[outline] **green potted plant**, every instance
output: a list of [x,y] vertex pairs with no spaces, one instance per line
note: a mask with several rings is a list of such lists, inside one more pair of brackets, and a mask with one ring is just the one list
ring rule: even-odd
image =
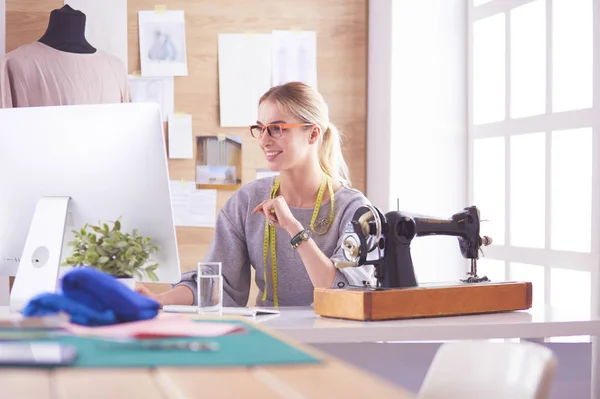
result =
[[121,223],[119,219],[113,222],[106,222],[95,225],[86,224],[79,230],[73,230],[74,240],[68,243],[73,249],[72,253],[65,260],[63,266],[79,267],[84,266],[93,267],[101,271],[112,275],[125,284],[133,289],[136,279],[139,280],[145,277],[152,281],[158,281],[155,271],[158,267],[158,263],[151,262],[150,257],[159,250],[159,247],[153,244],[151,238],[142,236],[135,228],[131,233],[121,232]]

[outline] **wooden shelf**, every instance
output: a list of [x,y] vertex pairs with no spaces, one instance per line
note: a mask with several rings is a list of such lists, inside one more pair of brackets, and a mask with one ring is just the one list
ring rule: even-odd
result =
[[234,191],[240,188],[242,184],[240,183],[236,183],[238,184],[196,184],[196,188],[199,189],[206,189],[219,190],[230,191]]

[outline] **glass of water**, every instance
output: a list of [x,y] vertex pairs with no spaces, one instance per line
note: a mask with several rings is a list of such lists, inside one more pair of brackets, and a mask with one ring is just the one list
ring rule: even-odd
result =
[[221,262],[199,262],[197,266],[197,287],[198,309],[198,313],[218,313],[222,311],[223,301],[223,280],[221,272],[222,267]]

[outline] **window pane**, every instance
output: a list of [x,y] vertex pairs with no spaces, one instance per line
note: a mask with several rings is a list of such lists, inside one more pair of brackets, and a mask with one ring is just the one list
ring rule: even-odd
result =
[[545,299],[545,271],[543,266],[520,263],[513,263],[511,262],[509,267],[510,279],[512,281],[523,281],[532,283],[532,293],[533,291],[532,306],[535,308],[545,307],[544,297]]
[[592,190],[592,128],[584,128],[572,130],[558,131],[552,133],[551,186],[551,249],[571,251],[591,252],[591,224],[592,214],[591,210]]
[[497,14],[473,23],[473,124],[480,124],[503,120],[505,115],[505,14]]
[[545,243],[545,133],[531,133],[529,134],[517,135],[510,138],[510,236],[510,244],[514,246],[538,248],[543,248]]
[[591,273],[586,271],[581,271],[557,268],[551,268],[551,279],[550,284],[551,290],[550,301],[551,306],[565,309],[581,314],[589,315],[591,311]]
[[473,190],[474,204],[480,209],[481,219],[488,220],[481,223],[481,234],[490,236],[495,244],[504,246],[505,240],[505,145],[505,138],[501,137],[496,138],[475,139],[473,143]]
[[488,3],[489,2],[493,0],[473,0],[473,6],[477,6]]
[[593,0],[553,0],[552,7],[553,25],[552,29],[553,61],[553,72],[552,95],[553,111],[557,112],[592,107],[593,41]]
[[510,30],[511,44],[511,96],[510,100],[511,118],[518,118],[545,113],[546,103],[546,27],[545,0],[537,0],[511,10]]
[[[505,263],[504,261],[493,259],[489,259],[482,256],[477,262],[477,274],[481,277],[486,276],[493,282],[499,282],[507,280],[506,276]],[[485,253],[485,248],[483,250]]]

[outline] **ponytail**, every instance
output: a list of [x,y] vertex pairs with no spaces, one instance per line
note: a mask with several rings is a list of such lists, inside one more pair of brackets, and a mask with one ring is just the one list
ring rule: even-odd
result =
[[338,129],[332,124],[330,122],[327,128],[322,135],[322,142],[319,151],[319,160],[321,167],[324,171],[335,179],[339,179],[347,185],[351,185],[348,167],[343,156],[342,147],[342,135]]

